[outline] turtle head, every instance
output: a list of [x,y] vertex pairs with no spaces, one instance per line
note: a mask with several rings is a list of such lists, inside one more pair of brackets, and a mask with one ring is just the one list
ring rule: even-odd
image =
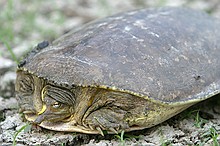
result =
[[41,111],[37,112],[38,116],[35,120],[34,123],[39,124],[43,121],[45,120],[53,122],[57,122],[65,120],[67,120],[70,118],[74,111],[73,109],[75,101],[75,98],[72,92],[67,89],[56,87],[50,85],[46,85],[42,90],[41,94],[42,102],[43,105]]
[[25,71],[21,70],[20,70],[18,71],[17,72],[16,87],[16,97],[20,106],[20,111],[25,114],[26,119],[33,122],[37,124],[41,124],[44,121],[56,122],[59,121],[68,120],[71,116],[74,111],[75,96],[74,95],[69,89],[63,88],[59,86],[54,86],[49,84],[45,80]]

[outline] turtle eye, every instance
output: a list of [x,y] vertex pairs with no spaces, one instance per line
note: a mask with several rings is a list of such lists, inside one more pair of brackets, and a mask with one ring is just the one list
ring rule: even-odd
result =
[[53,104],[52,107],[56,109],[61,107],[61,103],[57,102]]
[[16,82],[16,90],[26,95],[29,95],[33,93],[34,89],[33,79],[31,75],[23,74],[21,74],[17,77]]

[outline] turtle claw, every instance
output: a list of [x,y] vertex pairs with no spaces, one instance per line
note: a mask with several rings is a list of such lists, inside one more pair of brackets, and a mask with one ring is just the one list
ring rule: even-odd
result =
[[91,130],[95,130],[90,124],[89,127]]
[[109,128],[104,128],[102,127],[104,126],[100,125],[96,127],[91,126],[93,125],[87,125],[87,127],[89,127],[92,131],[97,130],[99,134],[102,134],[100,135],[104,136],[103,130],[109,131],[111,133],[118,134],[119,132],[118,133],[119,128],[115,128],[117,129],[111,127]]
[[112,133],[118,134],[117,130],[113,128],[109,128],[109,131],[114,132]]
[[75,125],[79,128],[81,129],[85,129],[87,128],[82,125]]
[[104,136],[104,134],[101,128],[100,127],[96,127],[96,129],[99,133],[100,134],[103,136]]
[[82,126],[86,128],[89,128],[92,129],[89,127],[90,126],[84,123],[82,123]]

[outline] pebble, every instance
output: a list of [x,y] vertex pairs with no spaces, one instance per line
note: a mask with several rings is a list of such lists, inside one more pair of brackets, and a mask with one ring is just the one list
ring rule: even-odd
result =
[[12,129],[16,129],[17,126],[21,124],[19,123],[23,122],[20,120],[20,118],[19,114],[15,114],[14,116],[10,116],[6,117],[5,121],[4,121],[0,123],[1,129],[6,130]]

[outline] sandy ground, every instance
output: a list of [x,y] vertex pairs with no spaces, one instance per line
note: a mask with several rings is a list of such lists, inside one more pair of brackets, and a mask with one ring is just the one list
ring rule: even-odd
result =
[[2,32],[0,32],[0,144],[9,146],[13,144],[20,145],[86,145],[91,145],[108,146],[119,145],[148,146],[161,145],[165,146],[170,145],[176,146],[189,145],[219,145],[220,141],[220,102],[219,95],[192,107],[167,121],[159,125],[149,129],[116,135],[108,135],[104,136],[98,135],[91,135],[76,133],[72,133],[56,132],[37,128],[30,125],[24,121],[20,113],[19,115],[17,103],[14,97],[14,83],[16,76],[15,72],[16,68],[16,60],[7,48],[8,46],[12,48],[17,59],[21,58],[26,52],[32,48],[39,42],[46,40],[51,41],[68,31],[92,20],[100,18],[120,12],[134,9],[150,7],[171,6],[186,6],[205,11],[216,17],[220,17],[220,2],[217,0],[211,0],[207,1],[203,0],[157,0],[153,1],[147,0],[128,0],[124,1],[120,0],[115,1],[99,0],[65,0],[67,1],[59,0],[55,1],[49,0],[27,1],[28,0],[0,0],[0,24],[2,27]]

